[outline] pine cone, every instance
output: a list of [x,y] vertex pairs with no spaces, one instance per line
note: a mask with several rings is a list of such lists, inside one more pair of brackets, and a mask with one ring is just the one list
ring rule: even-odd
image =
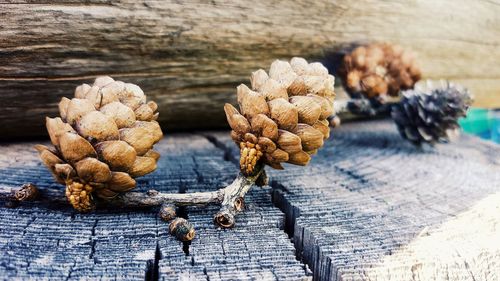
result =
[[109,77],[104,76],[97,78],[92,86],[84,84],[76,88],[74,99],[68,99],[63,97],[59,104],[60,117],[54,118],[46,118],[46,126],[54,149],[41,145],[35,147],[39,152],[42,160],[52,173],[57,181],[66,185],[66,196],[73,207],[79,211],[84,212],[92,210],[94,206],[93,196],[103,199],[111,199],[120,193],[133,189],[136,185],[134,178],[142,176],[155,170],[159,153],[153,150],[153,145],[162,138],[162,132],[159,124],[155,121],[158,117],[157,104],[152,101],[146,103],[146,97],[141,89],[137,85],[116,81]]
[[400,46],[386,43],[375,43],[365,46],[361,46],[356,48],[350,53],[344,56],[343,62],[339,70],[339,74],[343,83],[344,87],[350,95],[354,96],[360,94],[366,97],[371,98],[383,95],[397,96],[400,90],[412,89],[414,85],[421,77],[421,72],[415,61],[413,52],[404,49]]
[[329,137],[329,124],[327,119],[333,112],[334,86],[334,77],[328,74],[327,69],[320,63],[308,63],[304,58],[293,58],[290,63],[277,60],[271,64],[269,75],[262,69],[252,73],[251,80],[252,90],[243,84],[237,87],[237,96],[240,112],[230,104],[226,104],[224,108],[229,125],[232,129],[231,134],[232,138],[240,148],[240,168],[243,174],[251,176],[257,164],[264,163],[276,169],[283,169],[281,163],[285,162],[297,165],[307,165],[311,157],[323,144],[323,140]]
[[[449,83],[440,86],[429,90],[425,90],[418,89],[405,91],[400,103],[393,107],[391,115],[395,122],[402,137],[410,141],[416,145],[421,145],[424,141],[433,144],[440,141],[447,141],[453,136],[457,134],[459,128],[458,119],[465,116],[468,108],[473,101],[467,90]],[[429,83],[429,89],[433,86]]]

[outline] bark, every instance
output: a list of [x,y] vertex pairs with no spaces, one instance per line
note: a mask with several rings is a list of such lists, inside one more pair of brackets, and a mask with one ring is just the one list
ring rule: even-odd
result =
[[309,59],[322,61],[333,69],[332,62],[339,49],[352,42],[375,41],[387,41],[413,48],[418,53],[425,78],[450,79],[470,87],[479,106],[500,107],[498,95],[500,88],[499,45],[500,5],[491,1],[436,1],[428,0],[411,3],[401,0],[388,2],[372,1],[245,1],[197,1],[186,3],[170,1],[148,1],[140,2],[129,0],[103,1],[95,0],[82,2],[69,1],[7,1],[0,5],[0,92],[2,96],[0,115],[0,138],[44,135],[43,116],[57,116],[57,102],[64,96],[71,96],[75,87],[82,82],[89,82],[98,75],[105,74],[140,85],[160,107],[160,122],[167,130],[226,127],[222,106],[226,102],[235,102],[235,87],[242,82],[248,83],[250,73],[260,68],[268,68],[273,60],[301,56]]

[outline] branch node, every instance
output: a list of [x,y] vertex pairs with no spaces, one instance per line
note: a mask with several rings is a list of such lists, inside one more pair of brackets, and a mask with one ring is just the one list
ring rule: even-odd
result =
[[214,217],[214,222],[219,226],[223,228],[230,228],[234,227],[235,223],[235,219],[233,214],[228,210],[226,209],[222,209],[224,210],[220,210]]

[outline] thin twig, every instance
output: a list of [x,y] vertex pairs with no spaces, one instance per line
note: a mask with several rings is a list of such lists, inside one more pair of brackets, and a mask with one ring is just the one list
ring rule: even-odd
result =
[[334,112],[337,114],[348,113],[359,116],[366,117],[371,117],[383,114],[386,114],[390,112],[390,107],[396,103],[392,101],[383,103],[379,103],[365,98],[361,98],[359,99],[355,99],[335,101],[334,104]]
[[[243,210],[244,206],[244,197],[259,177],[264,170],[263,166],[258,166],[255,173],[251,176],[245,176],[240,173],[230,185],[215,191],[184,193],[164,193],[153,190],[146,192],[128,192],[121,194],[109,201],[98,201],[98,206],[115,207],[123,208],[152,207],[160,206],[166,204],[170,204],[178,206],[206,205],[211,204],[217,204],[221,205],[220,211],[215,215],[214,220],[221,227],[226,228],[234,226],[235,220],[235,215]],[[62,192],[60,196],[41,197],[40,201],[51,203],[68,203]],[[10,190],[0,189],[0,198],[4,197],[10,200],[14,194]]]
[[245,177],[240,175],[235,179],[231,185],[227,186],[224,190],[224,198],[221,207],[220,211],[214,216],[214,222],[220,226],[226,228],[233,227],[235,223],[235,218],[236,214],[244,209],[244,197],[249,190],[255,183],[258,178],[264,171],[263,166],[258,166],[256,171],[253,176]]
[[121,194],[109,201],[101,201],[108,206],[125,207],[151,207],[160,206],[164,204],[172,204],[178,206],[200,205],[215,204],[221,204],[224,194],[224,188],[215,191],[187,193],[164,193],[154,190],[150,190],[146,193],[138,192],[128,192]]

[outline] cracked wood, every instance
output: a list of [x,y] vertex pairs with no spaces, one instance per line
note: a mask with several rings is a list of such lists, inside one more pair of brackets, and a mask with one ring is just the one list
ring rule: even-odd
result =
[[[500,255],[500,245],[497,241],[500,234],[498,210],[500,206],[500,146],[468,135],[463,135],[454,143],[438,145],[434,148],[418,149],[402,139],[390,119],[346,124],[334,130],[331,138],[306,167],[287,166],[284,171],[267,170],[273,189],[273,203],[286,213],[285,229],[292,237],[299,258],[309,265],[316,280],[471,280],[496,280],[500,278],[497,266]],[[233,156],[240,152],[226,133],[215,134],[211,135],[221,145],[231,149]]]
[[[182,279],[211,280],[227,280],[235,277],[259,280],[268,278],[284,280],[310,279],[309,272],[302,263],[296,260],[294,248],[283,228],[284,214],[272,204],[269,189],[255,188],[245,196],[247,208],[238,218],[238,227],[229,232],[216,228],[213,223],[213,216],[220,208],[214,205],[206,208],[186,207],[180,214],[194,224],[198,236],[189,244],[184,244],[168,234],[168,224],[157,218],[157,209],[107,209],[84,215],[78,214],[65,204],[38,204],[34,202],[24,204],[14,209],[5,208],[0,199],[0,252],[0,274],[1,278],[33,279],[40,278],[76,280],[85,279],[141,280],[175,280]],[[137,191],[146,192],[151,188],[167,194],[214,191],[230,183],[236,176],[239,170],[238,166],[225,160],[226,151],[216,146],[204,136],[195,134],[175,134],[161,141],[156,148],[162,153],[156,172],[138,179]],[[43,192],[43,196],[61,196],[64,186],[55,183],[49,173],[41,164],[36,152],[32,147],[34,143],[11,143],[0,146],[0,189],[16,188],[23,182],[35,182]],[[262,219],[261,214],[266,214],[266,219]]]
[[[306,167],[287,166],[284,171],[268,170],[273,188],[253,188],[246,196],[246,210],[238,218],[238,225],[229,231],[215,228],[211,220],[219,209],[216,205],[206,208],[186,207],[182,215],[195,225],[197,236],[190,244],[182,244],[168,234],[167,225],[155,217],[155,210],[103,210],[87,215],[75,214],[70,208],[59,205],[40,205],[28,203],[16,209],[0,208],[0,248],[3,254],[0,258],[0,277],[26,279],[44,276],[54,279],[102,278],[140,280],[157,277],[161,280],[196,279],[223,280],[246,279],[268,280],[310,279],[312,274],[319,280],[419,280],[496,280],[500,277],[495,269],[500,252],[498,240],[499,234],[500,149],[498,145],[465,135],[454,143],[420,150],[402,140],[391,120],[343,124]],[[228,132],[202,134],[173,134],[160,142],[157,149],[164,155],[159,161],[159,170],[138,180],[138,192],[153,188],[161,192],[182,193],[216,190],[232,181],[238,170],[237,156],[240,150],[229,138]],[[63,187],[54,183],[49,173],[41,164],[31,143],[4,143],[0,148],[0,188],[15,188],[26,182],[34,182],[50,196],[52,190]]]

